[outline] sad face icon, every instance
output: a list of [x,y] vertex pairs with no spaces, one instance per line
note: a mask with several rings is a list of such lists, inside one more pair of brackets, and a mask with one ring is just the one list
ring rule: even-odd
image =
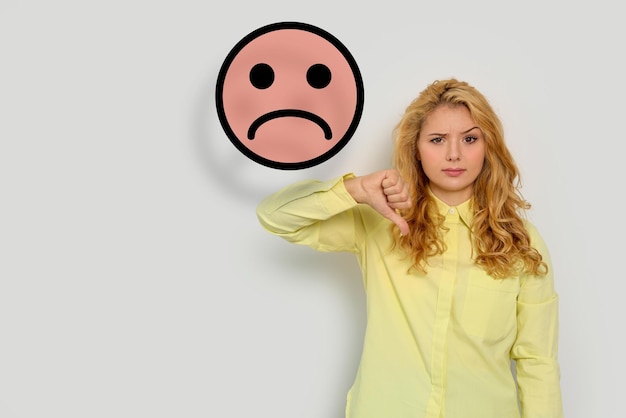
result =
[[217,110],[221,125],[232,143],[245,155],[256,162],[276,169],[303,169],[322,163],[338,153],[353,136],[362,114],[364,97],[363,82],[355,60],[344,45],[328,32],[311,25],[295,22],[284,22],[261,27],[243,38],[231,51],[224,62],[219,73],[216,91]]

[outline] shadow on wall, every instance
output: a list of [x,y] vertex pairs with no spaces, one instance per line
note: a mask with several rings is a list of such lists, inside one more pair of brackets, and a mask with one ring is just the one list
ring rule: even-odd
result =
[[270,192],[267,186],[263,187],[263,183],[259,181],[268,174],[259,172],[264,169],[245,157],[231,144],[222,129],[217,116],[215,105],[215,80],[218,74],[213,74],[198,91],[193,110],[192,129],[193,151],[208,179],[231,197],[237,200],[243,199],[247,202],[255,204]]
[[[263,261],[263,266],[258,268],[268,276],[272,288],[286,290],[277,295],[278,299],[273,303],[274,308],[287,304],[297,303],[304,309],[310,309],[323,330],[324,340],[319,339],[319,329],[310,333],[311,345],[322,343],[327,346],[326,355],[316,355],[317,360],[325,362],[315,367],[319,370],[314,377],[322,382],[306,383],[310,388],[324,387],[324,390],[316,395],[325,397],[324,402],[330,412],[324,416],[343,416],[345,409],[346,395],[354,381],[361,355],[366,324],[366,304],[362,278],[356,259],[351,253],[329,253],[317,252],[309,248],[284,242],[279,237],[269,237],[278,240],[274,245],[264,245],[256,249],[256,256]],[[313,376],[301,374],[302,381],[310,380]],[[289,302],[283,301],[284,294],[290,294]]]

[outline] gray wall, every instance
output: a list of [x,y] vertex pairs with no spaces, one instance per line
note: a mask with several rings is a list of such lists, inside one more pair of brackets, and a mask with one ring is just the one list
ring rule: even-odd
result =
[[[347,254],[322,254],[287,244],[260,229],[254,210],[262,196],[303,177],[328,178],[350,171],[361,174],[389,166],[391,129],[410,100],[433,79],[454,76],[474,84],[488,97],[503,119],[509,144],[522,171],[525,197],[533,203],[531,215],[551,249],[561,301],[560,357],[565,408],[568,418],[619,417],[618,401],[625,390],[617,331],[623,329],[623,206],[624,68],[622,46],[625,34],[617,4],[602,0],[576,6],[567,2],[530,1],[507,4],[493,0],[432,2],[390,0],[379,2],[320,0],[312,4],[275,0],[241,2],[116,0],[0,2],[0,414],[3,418],[82,417],[342,417],[345,397],[358,364],[364,327],[364,297],[356,261]],[[220,126],[214,104],[216,75],[228,51],[247,33],[266,24],[289,20],[311,23],[332,33],[350,49],[363,73],[366,99],[362,120],[352,140],[339,154],[319,166],[295,171],[274,170],[252,162],[232,146]]]

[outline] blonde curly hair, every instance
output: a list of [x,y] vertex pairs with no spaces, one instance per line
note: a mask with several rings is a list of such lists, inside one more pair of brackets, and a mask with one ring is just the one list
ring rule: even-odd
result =
[[473,207],[474,215],[472,228],[475,262],[495,278],[511,277],[521,273],[544,275],[547,271],[547,265],[538,251],[530,245],[530,237],[524,223],[525,211],[531,206],[520,194],[519,170],[504,140],[503,128],[500,120],[483,94],[468,83],[451,78],[434,82],[425,88],[409,105],[393,132],[394,142],[393,164],[409,186],[414,205],[401,213],[410,226],[410,234],[403,236],[394,233],[394,245],[404,248],[413,259],[413,267],[425,273],[429,257],[443,253],[445,249],[442,232],[444,218],[436,211],[436,203],[430,194],[422,192],[428,189],[429,180],[417,158],[417,143],[424,121],[435,108],[444,105],[461,105],[466,107],[483,133],[485,141],[485,159],[482,170],[475,182],[473,189]]

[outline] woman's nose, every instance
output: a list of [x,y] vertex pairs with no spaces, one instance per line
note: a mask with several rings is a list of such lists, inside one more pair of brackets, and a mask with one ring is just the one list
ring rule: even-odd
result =
[[459,160],[460,156],[460,152],[458,144],[451,142],[450,141],[447,149],[447,153],[446,157],[447,161],[455,161]]

